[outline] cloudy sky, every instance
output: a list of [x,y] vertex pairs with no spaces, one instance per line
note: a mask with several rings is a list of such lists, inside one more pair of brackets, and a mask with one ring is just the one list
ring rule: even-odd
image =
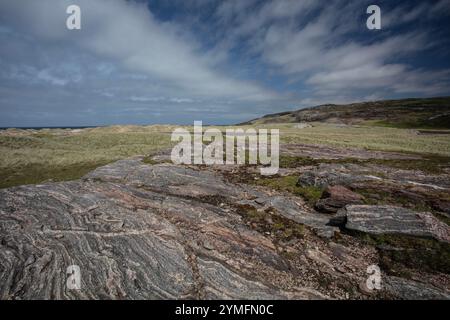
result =
[[[192,124],[194,119],[213,124],[236,123],[265,114],[325,103],[334,103],[393,98],[450,95],[450,0],[423,1],[269,0],[226,0],[0,0],[0,126],[78,126],[120,124],[177,123]],[[66,30],[66,9],[71,3],[81,7],[81,30]],[[367,6],[374,3],[381,7],[382,30],[367,30]]]

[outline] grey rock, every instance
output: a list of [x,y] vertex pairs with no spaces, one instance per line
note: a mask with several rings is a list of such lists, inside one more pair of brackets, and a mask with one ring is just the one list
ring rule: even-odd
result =
[[[0,190],[0,299],[300,299],[348,298],[349,293],[355,298],[362,297],[358,290],[344,292],[338,283],[357,287],[364,273],[367,254],[375,261],[376,249],[358,245],[353,239],[345,239],[351,249],[328,247],[329,240],[339,229],[331,223],[332,219],[339,220],[335,225],[343,225],[348,213],[333,216],[316,213],[305,205],[302,199],[263,188],[230,182],[219,173],[209,168],[197,168],[168,164],[148,165],[136,158],[124,160],[99,168],[76,181],[23,186]],[[278,242],[268,230],[259,231],[246,223],[240,211],[243,207],[260,212],[270,212],[264,220],[270,224],[272,213],[306,226],[304,238]],[[66,268],[74,264],[81,267],[81,290],[70,290],[66,284]],[[323,287],[323,277],[332,277],[331,287]]]
[[[324,298],[329,297],[314,286],[298,286],[292,280],[284,259],[270,239],[248,227],[232,206],[223,207],[209,203],[210,197],[219,196],[228,201],[245,198],[245,192],[253,193],[247,197],[255,198],[255,194],[265,198],[264,202],[281,210],[290,210],[286,216],[302,215],[301,208],[293,204],[285,205],[281,199],[273,199],[255,190],[229,184],[214,173],[170,165],[146,165],[136,159],[120,161],[95,170],[81,180],[23,186],[0,190],[0,299],[187,299],[224,298],[241,299]],[[81,290],[70,290],[66,284],[66,268],[71,265],[79,265],[81,272]]]
[[412,300],[450,300],[450,293],[438,288],[415,281],[405,279],[397,277],[386,277],[383,281],[383,285],[384,289],[394,296],[399,299]]
[[347,168],[350,165],[334,165],[322,164],[312,170],[302,173],[299,178],[297,184],[299,186],[314,186],[324,188],[335,185],[340,185],[347,186],[353,183],[358,182],[370,181],[374,179],[369,176],[359,175],[355,175],[352,171]]
[[84,179],[114,182],[119,182],[157,192],[179,196],[192,197],[215,201],[217,205],[224,202],[235,204],[250,205],[256,209],[267,208],[272,208],[282,215],[299,223],[304,224],[318,231],[318,233],[331,238],[338,229],[328,225],[330,219],[326,215],[314,214],[300,206],[288,197],[276,195],[270,195],[247,185],[232,184],[225,181],[223,177],[214,171],[202,171],[171,164],[161,164],[150,166],[143,164],[138,158],[130,160],[123,160],[97,169],[85,176]]
[[345,207],[346,213],[346,229],[355,230],[371,234],[395,234],[422,237],[433,238],[440,241],[450,242],[450,227],[436,218],[431,213],[423,212],[415,212],[401,207],[389,206],[353,205],[349,205]]

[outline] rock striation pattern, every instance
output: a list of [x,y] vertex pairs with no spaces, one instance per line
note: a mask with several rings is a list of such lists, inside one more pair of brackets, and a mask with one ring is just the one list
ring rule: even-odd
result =
[[[141,157],[119,161],[95,170],[81,179],[73,181],[21,186],[0,190],[0,299],[304,299],[351,298],[355,299],[429,297],[448,299],[448,277],[442,276],[428,283],[402,279],[384,275],[386,286],[380,292],[368,292],[359,289],[359,284],[367,279],[367,265],[379,263],[377,249],[341,232],[332,222],[332,215],[321,214],[308,207],[301,198],[250,185],[228,181],[220,172],[208,168],[161,164],[151,165],[143,163]],[[425,217],[413,219],[412,215],[391,213],[395,219],[407,218],[410,223],[407,228],[410,234],[432,236],[444,241],[448,235]],[[398,224],[381,218],[370,223],[359,214],[363,207],[349,206],[347,213],[347,227],[370,232]],[[80,266],[81,289],[77,290],[67,287],[67,267],[72,265]]]
[[[149,166],[137,160],[125,160],[96,170],[79,181],[23,186],[0,190],[0,299],[104,299],[193,299],[197,298],[270,299],[326,298],[327,296],[313,287],[295,285],[294,275],[287,273],[289,267],[270,239],[246,226],[235,209],[223,204],[223,208],[207,202],[214,197],[225,194],[233,198],[246,191],[227,184],[214,174],[170,165]],[[70,265],[79,265],[81,270],[81,290],[69,290],[66,285],[66,268]],[[264,202],[270,200],[258,194]]]
[[428,238],[433,238],[439,241],[450,242],[450,227],[436,218],[430,213],[424,212],[420,213],[399,207],[386,205],[382,206],[358,205],[348,205],[345,209],[345,213],[347,220],[345,228],[371,234],[397,234],[409,236],[414,236]]

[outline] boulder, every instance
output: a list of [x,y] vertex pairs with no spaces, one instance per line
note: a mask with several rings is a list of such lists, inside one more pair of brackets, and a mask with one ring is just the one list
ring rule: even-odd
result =
[[299,122],[301,123],[297,123],[293,125],[293,128],[300,129],[308,128],[312,127],[309,123],[303,122]]
[[357,172],[361,167],[357,165],[347,164],[343,165],[339,164],[321,164],[318,166],[311,170],[303,172],[298,179],[297,186],[303,187],[306,186],[315,186],[324,188],[331,185],[340,185],[347,186],[354,183],[365,182],[370,182],[374,180],[378,180],[379,178]]
[[328,186],[322,195],[321,199],[318,200],[315,206],[315,208],[319,211],[327,213],[335,213],[341,208],[349,204],[362,204],[364,198],[360,195],[343,186]]
[[425,212],[416,212],[405,208],[386,205],[348,205],[345,207],[346,215],[346,222],[345,227],[350,230],[354,230],[371,234],[396,234],[408,236],[413,236],[429,238],[433,238],[439,241],[450,242],[450,227],[436,218],[431,213]]

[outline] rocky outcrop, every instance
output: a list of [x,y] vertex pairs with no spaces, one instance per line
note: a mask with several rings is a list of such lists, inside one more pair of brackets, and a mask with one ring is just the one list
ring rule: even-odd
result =
[[326,187],[330,185],[354,186],[373,185],[395,186],[398,190],[412,188],[421,189],[434,192],[450,192],[450,175],[446,174],[434,174],[426,173],[416,170],[405,170],[377,164],[361,164],[348,162],[350,163],[323,163],[302,172],[298,181],[298,186],[311,186]]
[[318,200],[315,205],[315,208],[319,211],[327,213],[335,213],[341,208],[349,204],[363,204],[363,197],[360,195],[342,186],[329,186],[323,193],[321,199]]
[[[248,226],[241,212],[255,204],[255,211],[265,207],[304,222],[302,207],[282,198],[273,197],[253,189],[227,183],[217,174],[167,164],[151,166],[144,164],[138,158],[118,162],[98,169],[77,181],[24,186],[0,190],[0,299],[7,299],[76,299],[80,298],[137,299],[209,298],[258,299],[302,299],[327,297],[317,284],[304,282],[306,278],[296,279],[289,269],[289,264],[274,243],[272,237],[256,231]],[[66,270],[69,265],[78,265],[81,270],[81,290],[69,290],[66,285]],[[335,230],[317,217],[311,214],[314,223],[326,229]]]
[[[330,215],[317,213],[307,206],[301,198],[260,187],[232,182],[215,169],[164,164],[150,165],[143,163],[141,157],[121,161],[96,169],[79,180],[23,186],[0,190],[0,299],[280,299],[367,298],[424,296],[416,289],[422,287],[435,296],[445,297],[449,279],[445,275],[432,284],[407,281],[368,294],[359,290],[359,284],[367,279],[366,266],[378,263],[377,249],[346,234],[334,237],[340,230],[330,222]],[[81,290],[67,288],[67,266],[79,265],[81,273]],[[383,274],[383,279],[389,282],[390,276]]]
[[301,123],[297,123],[293,125],[293,128],[298,129],[300,129],[309,128],[313,126],[308,123],[304,122],[299,122]]
[[174,165],[166,163],[152,166],[144,165],[138,158],[129,160],[122,160],[110,165],[99,168],[88,174],[85,178],[100,181],[120,182],[137,187],[173,195],[194,198],[200,198],[204,201],[213,201],[214,204],[248,206],[256,210],[262,211],[271,209],[287,218],[315,229],[318,233],[330,238],[338,229],[328,225],[329,217],[314,213],[303,204],[303,200],[299,198],[289,197],[279,194],[275,195],[249,185],[229,183],[219,174],[211,170],[196,170],[192,168]]
[[450,242],[450,227],[436,218],[431,213],[423,212],[415,212],[404,208],[392,206],[349,205],[345,207],[346,222],[345,227],[350,230],[354,230],[371,234],[395,234],[428,238],[433,238],[439,241]]
[[324,188],[335,185],[349,186],[355,183],[365,183],[379,180],[381,178],[368,174],[362,174],[364,173],[355,174],[355,165],[349,164],[345,164],[341,165],[337,164],[320,164],[319,166],[304,172],[299,177],[297,185],[300,186],[314,186]]
[[449,99],[445,97],[444,98],[414,99],[375,101],[356,103],[342,105],[328,104],[306,108],[294,111],[289,111],[266,115],[260,118],[249,121],[243,124],[295,123],[300,122],[322,122],[333,124],[357,124],[361,123],[366,126],[366,120],[377,121],[382,120],[383,122],[388,123],[395,127],[399,126],[403,127],[408,126],[414,128],[423,126],[438,129],[450,129],[448,118],[450,117]]
[[[322,163],[316,166],[305,167],[301,169],[296,168],[293,174],[298,174],[299,176],[297,185],[303,187],[311,187],[326,188],[330,186],[343,186],[357,193],[364,195],[368,203],[379,204],[400,204],[411,209],[426,208],[439,212],[446,217],[450,212],[450,200],[448,197],[450,190],[450,175],[444,171],[437,173],[432,173],[415,170],[407,170],[374,163],[353,163],[350,161],[347,163]],[[322,210],[322,206],[318,206],[317,209]]]

